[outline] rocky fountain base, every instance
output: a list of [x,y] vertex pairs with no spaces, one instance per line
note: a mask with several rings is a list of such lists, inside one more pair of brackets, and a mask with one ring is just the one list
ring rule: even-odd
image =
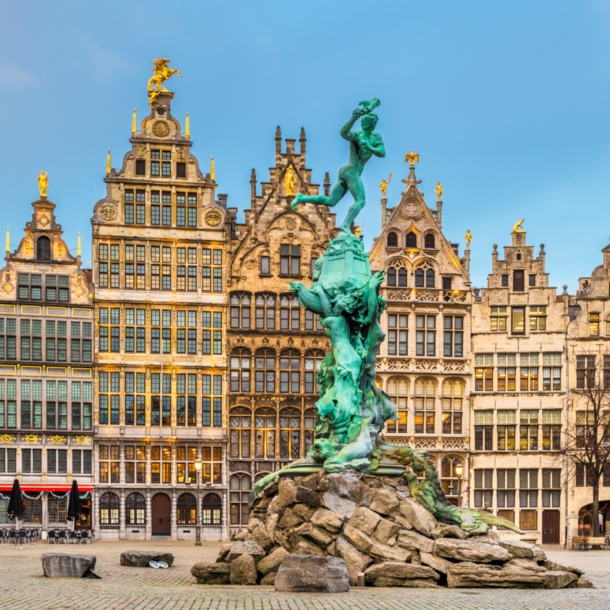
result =
[[568,587],[595,588],[579,569],[560,565],[548,560],[540,548],[516,539],[503,540],[494,532],[473,537],[455,525],[441,523],[410,495],[403,477],[376,477],[352,471],[331,474],[322,471],[305,477],[283,477],[264,488],[254,503],[247,532],[236,536],[236,541],[224,545],[215,563],[200,562],[193,566],[192,573],[200,584],[273,585],[284,591],[345,591],[351,585],[386,587],[480,587],[557,589]]

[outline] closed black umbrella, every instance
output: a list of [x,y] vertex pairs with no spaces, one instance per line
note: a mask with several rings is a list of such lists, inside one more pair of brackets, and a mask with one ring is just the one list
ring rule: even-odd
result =
[[24,515],[24,506],[19,481],[15,478],[11,492],[7,511],[7,515],[10,520],[16,519],[18,520],[22,520]]
[[70,494],[69,499],[67,514],[68,519],[71,519],[75,521],[79,520],[83,514],[81,501],[79,496],[78,485],[76,480],[74,480],[72,486]]

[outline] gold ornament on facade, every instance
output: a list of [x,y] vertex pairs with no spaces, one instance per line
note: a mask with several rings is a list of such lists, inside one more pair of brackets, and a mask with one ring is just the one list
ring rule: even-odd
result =
[[472,235],[469,229],[468,229],[464,237],[464,238],[466,242],[466,249],[470,249],[470,244],[472,239]]
[[47,195],[48,179],[48,172],[41,171],[38,177],[38,181],[40,197],[42,199],[46,199]]
[[55,445],[66,444],[67,440],[65,436],[57,435],[55,435],[47,438],[47,440],[51,443]]
[[152,127],[152,131],[155,136],[161,138],[167,137],[170,133],[170,129],[166,121],[156,121]]
[[148,87],[149,103],[152,108],[160,92],[168,91],[163,85],[173,74],[182,75],[177,69],[170,68],[167,64],[171,61],[169,58],[156,58],[153,60],[154,66],[152,70],[153,75],[148,82]]
[[286,169],[284,176],[284,188],[286,196],[295,196],[295,188],[297,183],[296,174],[291,163]]
[[38,435],[32,434],[28,434],[22,437],[25,442],[29,444],[36,444],[40,442],[40,438]]
[[514,225],[512,232],[515,233],[521,233],[525,232],[525,229],[523,229],[524,218],[521,219],[521,220]]
[[91,444],[91,441],[90,437],[79,435],[74,438],[74,440],[75,444],[80,445],[87,445]]
[[206,213],[204,217],[206,224],[212,227],[215,227],[220,225],[222,221],[222,215],[219,211],[215,210],[211,210]]
[[15,441],[16,439],[15,435],[3,434],[0,438],[0,442],[5,443],[11,443]]
[[419,154],[414,152],[413,149],[411,152],[406,154],[405,157],[405,163],[409,162],[410,164],[410,168],[414,168],[415,167],[415,163],[419,163]]
[[382,198],[385,199],[387,198],[387,188],[391,182],[392,177],[392,173],[390,173],[389,176],[388,180],[383,179],[379,185],[382,194]]
[[436,185],[435,190],[437,197],[438,200],[441,200],[443,191],[444,191],[444,187],[439,180]]

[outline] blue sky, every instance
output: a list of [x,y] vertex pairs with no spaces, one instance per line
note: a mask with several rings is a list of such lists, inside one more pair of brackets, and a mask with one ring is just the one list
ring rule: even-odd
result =
[[[387,194],[394,206],[408,171],[403,155],[412,149],[421,154],[417,174],[429,205],[437,179],[444,184],[444,230],[449,240],[462,242],[467,228],[472,231],[472,281],[485,286],[493,244],[508,245],[513,224],[523,216],[530,244],[545,243],[551,285],[575,290],[578,276],[587,276],[601,261],[600,249],[610,242],[610,2],[601,0],[525,1],[351,1],[310,0],[302,2],[235,0],[97,2],[0,0],[0,111],[2,118],[0,157],[0,225],[10,225],[15,247],[31,214],[30,202],[38,197],[36,176],[41,169],[49,172],[49,198],[58,205],[57,214],[69,246],[75,249],[77,230],[83,234],[83,261],[90,263],[90,219],[95,202],[105,195],[104,174],[106,149],[111,147],[116,168],[127,149],[133,106],[141,118],[147,110],[146,84],[154,57],[169,57],[185,76],[171,79],[176,117],[190,111],[193,149],[204,168],[214,154],[220,192],[229,194],[229,204],[242,210],[249,205],[249,178],[252,167],[265,180],[274,158],[274,127],[281,124],[284,137],[298,138],[300,126],[307,128],[309,165],[317,182],[329,171],[333,181],[348,152],[337,131],[361,99],[380,97],[378,130],[386,142],[387,158],[371,160],[364,173],[369,201],[360,218],[368,245],[380,229],[378,182],[390,172],[395,176]],[[340,221],[350,203],[348,196],[337,209]]]

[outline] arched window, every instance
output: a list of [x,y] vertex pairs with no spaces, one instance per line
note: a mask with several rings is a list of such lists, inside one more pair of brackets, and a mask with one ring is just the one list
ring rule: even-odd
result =
[[430,269],[426,270],[426,287],[429,288],[434,288],[435,286],[435,273],[433,269]]
[[230,387],[232,392],[238,392],[246,393],[250,392],[250,378],[251,354],[249,350],[242,348],[238,348],[231,351],[230,362]]
[[416,248],[417,246],[417,238],[416,234],[412,231],[409,231],[406,235],[405,242],[405,246],[408,248]]
[[40,236],[37,241],[37,260],[46,261],[51,260],[51,246],[50,239],[46,236]]
[[407,434],[407,406],[408,380],[403,378],[391,378],[387,384],[387,393],[397,407],[398,420],[388,420],[386,424],[387,433],[398,433]]
[[396,233],[394,232],[390,232],[387,236],[387,247],[398,247],[398,237]]
[[415,286],[418,287],[423,287],[424,285],[424,271],[420,268],[419,268],[415,270]]
[[280,295],[280,328],[283,330],[300,330],[300,312],[301,310],[299,301],[297,295]]
[[215,493],[209,493],[202,499],[202,525],[205,527],[213,527],[222,525],[222,502],[220,497]]
[[239,525],[246,526],[248,523],[249,514],[248,499],[251,488],[251,480],[250,475],[246,474],[232,474],[229,484],[230,494],[230,519],[231,525]]
[[251,410],[245,407],[234,407],[230,413],[230,456],[233,458],[250,458],[250,435],[252,427],[251,416]]
[[255,410],[255,458],[271,458],[275,457],[276,412],[272,409],[268,408],[263,408]]
[[280,393],[300,394],[300,352],[296,350],[284,350],[280,355]]
[[119,521],[120,505],[119,498],[114,492],[105,492],[100,499],[100,527],[103,529],[119,529]]
[[177,525],[196,525],[196,518],[197,506],[195,496],[190,493],[183,493],[178,497],[177,504]]
[[459,498],[461,490],[461,481],[463,470],[463,462],[461,458],[457,457],[445,456],[441,462],[441,483],[443,490],[449,502],[459,507]]
[[428,233],[427,235],[426,233],[424,240],[425,248],[430,249],[434,249],[435,247],[435,238],[434,234],[430,233]]
[[462,434],[462,416],[463,384],[461,380],[444,380],[442,387],[442,422],[443,434]]
[[433,380],[429,379],[418,379],[415,383],[415,433],[435,434],[435,384]]
[[309,449],[314,442],[315,416],[315,412],[312,408],[305,411],[304,418],[304,440],[305,444],[304,448],[305,454],[309,451]]
[[270,349],[258,349],[255,354],[255,391],[258,393],[267,393],[271,394],[275,392],[275,376],[276,354],[274,350]]
[[324,354],[319,349],[306,352],[305,357],[305,393],[309,394],[314,393],[319,393],[319,385],[317,381],[317,374],[320,369]]
[[398,271],[398,286],[405,287],[407,286],[407,273],[406,269],[402,268],[401,267]]
[[126,519],[126,525],[146,525],[146,502],[144,496],[139,493],[135,492],[128,495],[125,501]]
[[275,318],[276,296],[272,294],[257,294],[255,298],[256,308],[256,329],[275,329]]
[[397,275],[396,273],[396,269],[390,267],[387,271],[387,285],[390,286],[396,286],[396,279]]
[[610,315],[606,317],[606,336],[610,336]]
[[415,274],[415,287],[424,287],[424,285],[429,288],[435,288],[435,272],[430,263],[424,262],[416,269]]
[[230,324],[231,328],[235,328],[250,329],[251,323],[251,295],[247,293],[232,293],[230,297]]
[[280,412],[280,458],[298,459],[300,456],[300,444],[301,414],[297,409],[285,409]]

